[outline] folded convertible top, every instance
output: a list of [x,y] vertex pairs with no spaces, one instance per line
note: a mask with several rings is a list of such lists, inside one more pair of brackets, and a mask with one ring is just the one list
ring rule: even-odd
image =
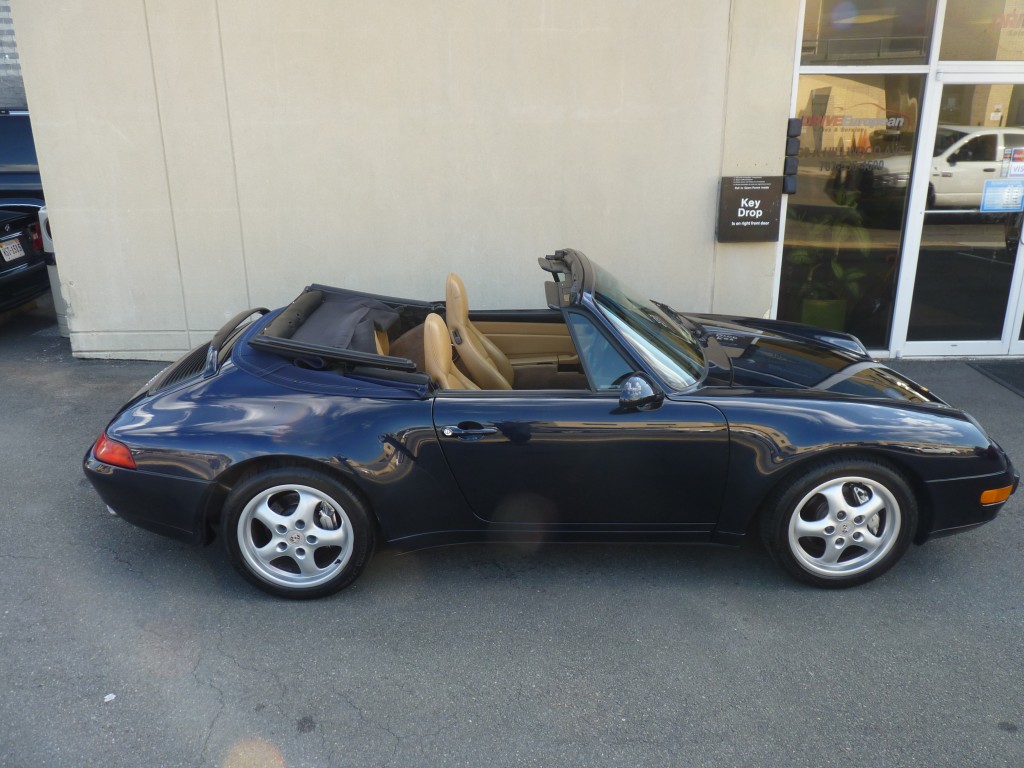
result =
[[374,336],[378,331],[388,335],[407,326],[421,322],[421,317],[437,308],[432,304],[372,295],[312,284],[249,342],[254,347],[293,359],[315,359],[336,364],[366,366],[391,370],[413,372],[417,370],[415,363],[409,359],[379,353]]

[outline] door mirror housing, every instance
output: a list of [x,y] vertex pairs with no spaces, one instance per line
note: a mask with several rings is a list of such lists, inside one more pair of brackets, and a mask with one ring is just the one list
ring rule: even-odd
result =
[[619,393],[619,407],[624,410],[652,410],[660,406],[665,398],[664,394],[655,382],[645,373],[638,372],[630,375],[623,384]]

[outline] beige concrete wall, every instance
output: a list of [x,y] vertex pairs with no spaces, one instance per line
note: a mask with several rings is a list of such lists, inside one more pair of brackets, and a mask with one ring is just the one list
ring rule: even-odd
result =
[[[786,122],[791,115],[790,104],[799,32],[797,21],[802,0],[772,0],[769,13],[763,0],[732,0],[731,38],[721,175],[781,175],[784,162]],[[766,316],[772,305],[773,284],[779,251],[777,243],[723,244],[716,245],[713,296],[713,311],[759,317]]]
[[313,280],[397,295],[440,299],[447,271],[462,273],[475,307],[543,306],[538,256],[564,246],[579,247],[647,292],[678,306],[703,310],[747,307],[758,314],[771,303],[771,246],[715,246],[714,233],[718,179],[722,173],[779,173],[791,86],[798,0],[781,0],[768,19],[760,2],[573,0],[374,2],[234,0],[13,0],[13,13],[60,267],[71,309],[72,345],[80,356],[170,357],[207,336],[243,305],[280,306]]

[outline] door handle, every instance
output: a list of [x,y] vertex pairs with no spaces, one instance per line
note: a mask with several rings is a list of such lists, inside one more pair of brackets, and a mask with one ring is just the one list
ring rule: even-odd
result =
[[487,427],[474,424],[465,426],[450,425],[442,427],[442,434],[447,437],[453,437],[470,440],[477,439],[486,435],[496,434],[498,431],[496,427]]
[[994,168],[985,168],[981,170],[986,173],[991,173],[996,171],[996,168],[992,167]]

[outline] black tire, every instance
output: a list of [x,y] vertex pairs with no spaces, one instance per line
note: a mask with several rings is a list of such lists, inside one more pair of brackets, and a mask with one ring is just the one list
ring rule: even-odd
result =
[[817,464],[783,484],[768,503],[761,519],[762,536],[772,558],[791,576],[806,583],[825,588],[845,588],[865,583],[883,574],[900,559],[915,535],[918,519],[918,505],[910,484],[900,472],[882,461],[865,460],[836,460]]
[[230,492],[224,507],[222,531],[228,558],[234,568],[251,584],[273,595],[294,599],[311,599],[333,594],[354,582],[368,563],[374,547],[374,529],[364,505],[348,488],[326,474],[305,468],[269,470],[244,479]]

